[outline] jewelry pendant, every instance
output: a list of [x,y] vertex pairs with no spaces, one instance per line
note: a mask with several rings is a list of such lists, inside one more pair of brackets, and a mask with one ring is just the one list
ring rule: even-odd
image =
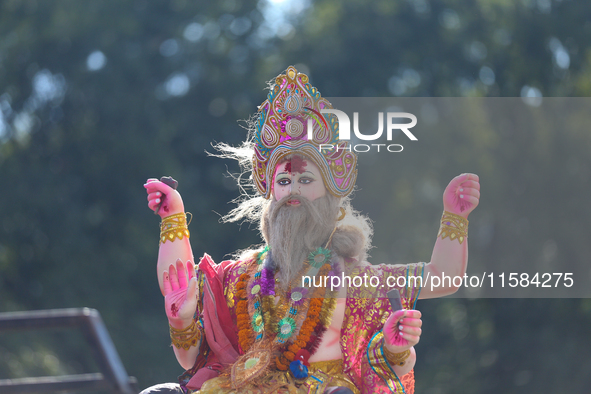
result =
[[296,328],[296,323],[294,319],[289,317],[285,317],[279,321],[278,327],[279,327],[278,337],[283,340],[287,339],[292,335]]
[[246,354],[238,359],[233,365],[231,369],[231,384],[234,389],[238,389],[242,387],[262,375],[270,364],[272,351],[271,353],[268,349],[260,349],[258,350],[250,351]]
[[318,249],[310,253],[308,259],[308,263],[313,267],[319,269],[323,265],[330,260],[331,254],[331,250],[319,247]]

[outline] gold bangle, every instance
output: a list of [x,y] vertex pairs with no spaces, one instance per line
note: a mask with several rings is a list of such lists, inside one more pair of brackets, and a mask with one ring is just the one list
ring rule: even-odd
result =
[[448,237],[452,240],[457,239],[461,245],[466,238],[467,240],[468,224],[468,220],[458,215],[451,213],[447,211],[444,211],[441,220],[441,224],[439,232],[437,237],[441,236],[442,240]]
[[387,349],[387,348],[383,342],[382,344],[382,348],[385,356],[388,362],[392,365],[396,365],[403,366],[410,355],[411,354],[410,349],[407,349],[406,351],[398,353],[393,353]]
[[170,334],[172,345],[179,349],[184,348],[182,349],[187,350],[193,346],[197,346],[198,343],[201,337],[201,333],[196,324],[194,320],[187,328],[180,330],[176,329],[169,324],[170,330]]
[[170,215],[170,216],[163,218],[161,223],[160,226],[161,230],[164,230],[169,228],[181,226],[187,226],[186,213],[180,213],[178,214]]
[[160,244],[164,243],[168,240],[172,242],[177,238],[179,239],[179,240],[184,238],[182,237],[190,238],[190,234],[188,229],[185,225],[184,227],[178,227],[170,229],[171,230],[162,231],[160,235]]
[[188,225],[185,213],[178,213],[180,214],[175,214],[162,219],[160,226],[161,231],[160,234],[160,245],[168,241],[174,242],[175,238],[182,239],[185,237],[190,239],[190,234],[188,229]]

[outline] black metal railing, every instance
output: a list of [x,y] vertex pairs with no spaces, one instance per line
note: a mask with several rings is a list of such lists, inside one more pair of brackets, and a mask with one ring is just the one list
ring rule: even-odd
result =
[[86,308],[78,308],[74,309],[64,309],[0,313],[0,331],[15,330],[41,330],[53,328],[79,328],[88,342],[93,352],[101,373],[95,373],[42,377],[34,377],[0,380],[0,394],[49,393],[69,391],[108,391],[121,394],[134,394],[138,392],[136,379],[128,376],[105,326],[97,310]]

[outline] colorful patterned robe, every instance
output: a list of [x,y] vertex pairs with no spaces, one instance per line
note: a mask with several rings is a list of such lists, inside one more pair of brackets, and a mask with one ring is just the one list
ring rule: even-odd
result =
[[[370,265],[357,267],[348,276],[352,278],[358,276],[379,277],[382,283],[392,283],[394,287],[385,286],[376,290],[352,286],[348,286],[344,318],[342,326],[340,344],[343,360],[343,373],[351,379],[361,394],[401,393],[414,394],[414,370],[399,378],[386,360],[381,347],[383,338],[382,327],[392,311],[385,293],[396,287],[400,292],[403,309],[414,309],[421,289],[422,279],[425,262],[405,265]],[[224,272],[224,293],[237,333],[235,303],[236,286],[240,275],[246,271],[247,263],[230,261],[221,262]],[[202,341],[199,355],[193,368],[179,377],[181,385],[188,392],[199,393],[186,386],[190,379],[199,369],[207,365],[210,352],[206,341]],[[196,275],[199,279],[200,300],[203,296],[203,274],[198,270]],[[198,310],[196,314],[196,323],[201,323]],[[206,337],[202,327],[200,326],[202,338]],[[206,253],[202,259],[211,259]],[[203,306],[199,303],[198,309]],[[387,282],[388,277],[393,277]]]

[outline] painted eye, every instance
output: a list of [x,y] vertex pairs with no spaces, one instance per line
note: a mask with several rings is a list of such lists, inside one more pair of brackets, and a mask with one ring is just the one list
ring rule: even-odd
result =
[[290,184],[291,182],[289,178],[282,178],[278,180],[277,181],[276,183],[281,186],[285,186]]
[[313,179],[309,178],[300,178],[299,182],[303,184],[309,184],[313,182]]

